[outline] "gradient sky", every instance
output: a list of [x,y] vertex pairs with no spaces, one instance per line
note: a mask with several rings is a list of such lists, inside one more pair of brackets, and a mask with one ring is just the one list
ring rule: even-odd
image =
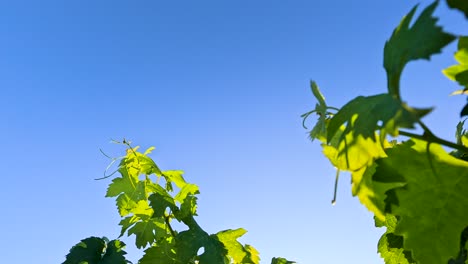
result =
[[[2,263],[61,263],[71,246],[89,236],[117,237],[120,231],[114,199],[103,198],[110,179],[98,181],[109,162],[98,150],[120,157],[125,149],[109,140],[126,138],[143,147],[156,146],[152,156],[162,169],[183,169],[187,180],[200,186],[198,221],[207,232],[214,233],[224,229],[242,227],[250,231],[241,239],[261,251],[262,263],[269,263],[272,256],[282,256],[300,263],[383,263],[376,251],[378,239],[384,230],[374,228],[372,215],[350,194],[349,175],[342,175],[338,191],[338,203],[332,207],[334,169],[323,156],[318,142],[311,143],[301,125],[300,115],[314,107],[315,101],[309,89],[309,80],[316,80],[330,105],[339,107],[356,96],[377,94],[386,91],[386,79],[382,64],[383,45],[399,22],[417,1],[344,1],[279,0],[119,1],[27,1],[0,1],[0,136],[3,148],[1,158],[3,187],[0,195],[4,210],[0,219]],[[411,63],[402,76],[402,97],[413,107],[435,106],[437,110],[425,119],[437,135],[452,140],[465,98],[448,96],[457,86],[441,75],[441,69],[455,63],[452,56],[456,46],[455,42],[429,63],[425,61]],[[441,16],[440,24],[453,33],[468,34],[468,24],[459,13],[449,12],[442,1],[436,12]],[[123,238],[127,244],[128,258],[135,262],[142,254],[133,246],[134,238]],[[422,8],[432,1],[421,1]]]

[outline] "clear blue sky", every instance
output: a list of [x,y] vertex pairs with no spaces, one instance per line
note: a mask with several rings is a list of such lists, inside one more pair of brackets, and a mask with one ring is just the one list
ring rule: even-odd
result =
[[[376,252],[377,241],[383,231],[373,228],[373,217],[350,193],[349,176],[343,175],[340,181],[337,206],[330,205],[333,192],[334,169],[322,155],[319,143],[311,143],[301,125],[300,115],[314,107],[315,103],[309,89],[309,79],[317,80],[330,105],[338,107],[358,95],[370,95],[385,91],[386,79],[382,64],[383,45],[395,26],[417,1],[305,1],[253,0],[147,1],[27,1],[0,1],[0,137],[2,141],[1,161],[3,186],[0,197],[3,202],[1,251],[2,263],[61,263],[72,245],[90,235],[114,238],[119,234],[119,219],[113,200],[104,197],[109,180],[93,181],[101,176],[109,161],[99,153],[99,147],[115,157],[123,154],[123,148],[109,143],[110,139],[126,138],[143,147],[156,146],[153,157],[162,169],[183,169],[187,180],[200,186],[198,222],[212,234],[223,229],[243,227],[249,231],[242,241],[254,245],[260,252],[264,264],[274,256],[281,256],[303,263],[382,263]],[[403,96],[412,106],[436,106],[436,111],[425,120],[439,136],[452,139],[464,98],[447,96],[458,87],[439,72],[454,62],[452,55],[456,47],[453,43],[429,63],[423,61],[409,64],[402,81]],[[443,1],[436,13],[443,16],[440,23],[453,32],[468,34],[468,25],[458,13],[448,12]],[[128,258],[135,262],[140,255],[133,245],[133,239],[124,239],[127,243]],[[422,1],[422,8],[431,2]]]

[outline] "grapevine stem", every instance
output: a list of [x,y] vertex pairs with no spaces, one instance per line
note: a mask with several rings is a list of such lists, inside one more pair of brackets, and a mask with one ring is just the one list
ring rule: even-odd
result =
[[171,225],[170,224],[169,220],[169,216],[165,216],[164,218],[167,226],[171,234],[175,239],[176,235]]
[[421,122],[420,124],[422,128],[423,128],[425,132],[423,135],[415,134],[410,132],[399,130],[399,134],[404,136],[411,137],[423,140],[428,142],[441,144],[454,149],[462,151],[468,153],[468,148],[462,145],[457,144],[440,138],[436,136]]
[[336,203],[337,188],[338,184],[339,177],[340,171],[341,170],[337,168],[334,188],[334,194],[332,202],[332,205],[335,205]]

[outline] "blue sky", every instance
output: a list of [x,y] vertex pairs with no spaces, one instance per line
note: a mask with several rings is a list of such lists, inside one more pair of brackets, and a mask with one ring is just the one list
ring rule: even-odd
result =
[[[4,230],[0,245],[3,263],[61,263],[71,246],[90,235],[114,238],[119,234],[119,219],[113,200],[104,197],[109,180],[93,181],[101,176],[108,162],[98,148],[113,156],[121,156],[123,148],[109,143],[110,139],[126,138],[143,147],[156,146],[153,157],[162,169],[183,169],[187,180],[200,186],[198,223],[207,231],[213,233],[224,229],[242,227],[249,231],[241,241],[255,246],[260,252],[264,264],[274,256],[281,256],[304,263],[382,263],[376,251],[377,240],[384,230],[374,229],[372,216],[350,193],[349,176],[343,175],[339,184],[337,206],[331,206],[335,170],[322,155],[319,143],[310,143],[299,116],[315,106],[309,87],[309,80],[316,79],[330,105],[339,107],[356,96],[385,92],[386,79],[382,64],[383,45],[401,19],[417,1],[281,1],[275,0],[201,1],[0,1],[0,101],[0,135],[2,142],[3,189],[0,195],[4,210],[0,223]],[[409,64],[402,77],[402,96],[413,106],[436,106],[436,111],[426,118],[427,124],[441,137],[452,139],[464,98],[447,96],[458,87],[439,72],[453,63],[454,42],[430,63],[423,61]],[[468,27],[461,14],[448,12],[443,1],[436,13],[442,16],[440,23],[453,33],[468,34]],[[135,262],[141,255],[134,247],[132,238],[126,239],[128,258]],[[431,1],[420,1],[423,8]]]

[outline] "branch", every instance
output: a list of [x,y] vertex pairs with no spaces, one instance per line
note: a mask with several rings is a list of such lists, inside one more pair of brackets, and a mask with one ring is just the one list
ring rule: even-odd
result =
[[170,224],[169,219],[170,216],[168,215],[166,216],[164,216],[165,222],[173,238],[176,238],[176,235]]
[[424,130],[425,131],[423,135],[416,134],[409,132],[399,130],[399,134],[404,136],[411,137],[433,143],[437,143],[466,153],[468,153],[468,148],[462,145],[457,144],[440,138],[436,136],[421,122],[422,125],[421,125]]

